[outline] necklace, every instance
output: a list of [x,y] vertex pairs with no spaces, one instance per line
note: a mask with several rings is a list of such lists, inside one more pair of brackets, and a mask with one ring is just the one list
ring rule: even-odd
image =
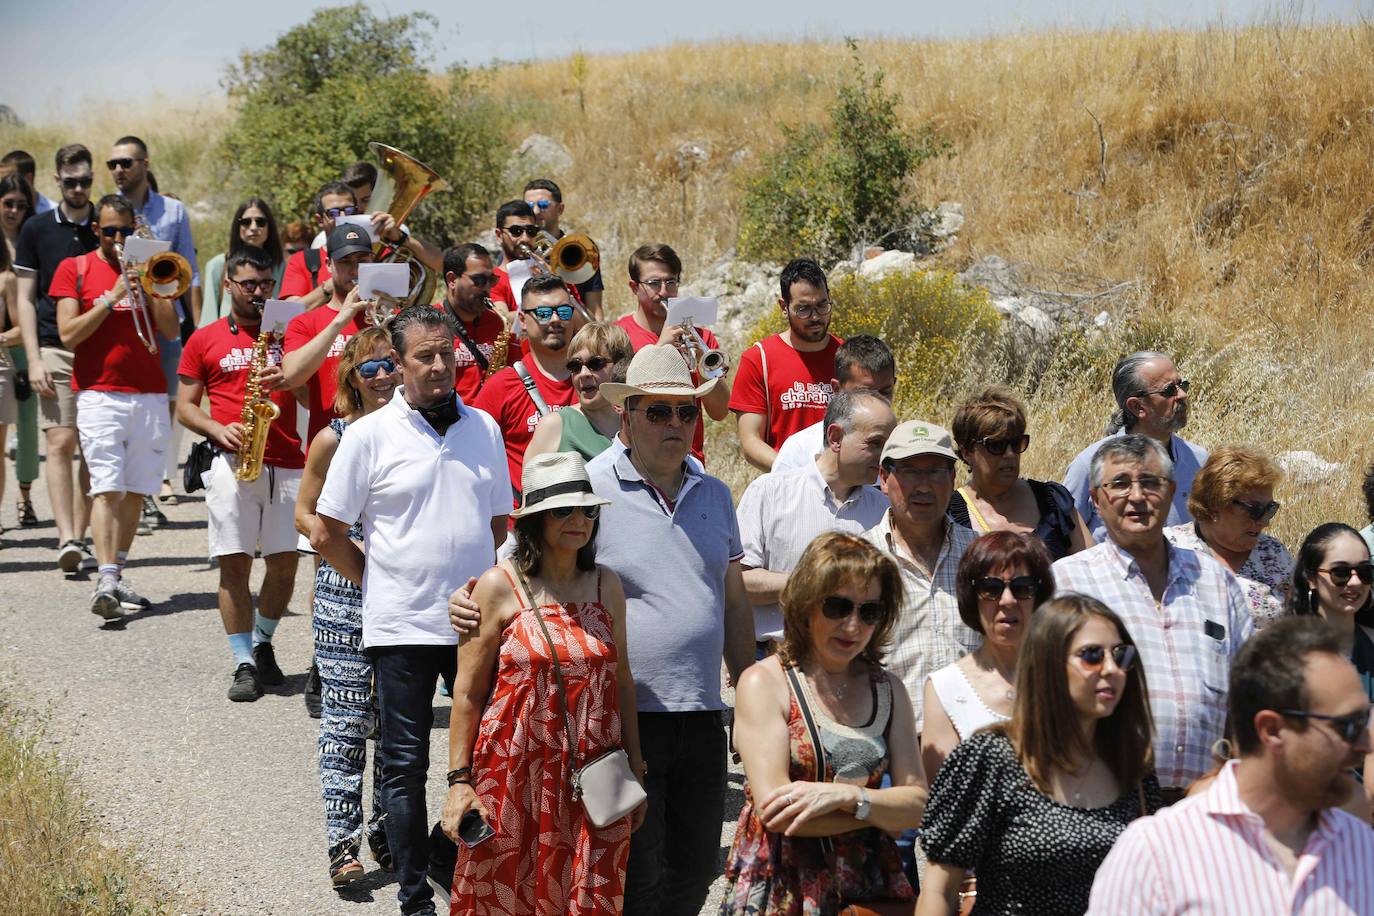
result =
[[845,682],[834,683],[827,678],[823,683],[820,678],[813,674],[809,676],[813,686],[820,693],[820,687],[824,685],[829,688],[830,693],[839,701],[844,702],[848,686]]
[[1015,699],[1015,691],[1010,678],[992,662],[983,658],[979,652],[975,652],[973,660],[979,669],[987,672],[994,673],[1007,685],[1003,691],[1005,699],[1011,701]]

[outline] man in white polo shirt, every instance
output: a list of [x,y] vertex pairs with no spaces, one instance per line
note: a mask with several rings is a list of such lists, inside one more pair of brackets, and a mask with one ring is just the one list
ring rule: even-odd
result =
[[737,511],[744,550],[743,577],[754,612],[756,652],[766,654],[772,641],[782,638],[782,616],[777,604],[780,591],[805,548],[817,535],[834,529],[859,535],[880,522],[889,506],[888,499],[872,485],[879,477],[880,453],[897,422],[886,397],[873,389],[839,390],[831,396],[823,422],[825,434],[821,451],[802,466],[762,475],[751,482],[741,499]]
[[[445,313],[426,304],[407,308],[391,321],[393,347],[404,381],[388,406],[354,423],[341,443],[319,499],[311,545],[341,573],[362,587],[363,648],[373,660],[381,713],[382,796],[389,844],[395,859],[401,913],[434,913],[432,891],[425,879],[432,860],[452,875],[455,851],[439,831],[429,836],[425,786],[428,767],[433,695],[438,678],[455,674],[457,636],[448,619],[448,595],[495,563],[495,545],[505,538],[511,491],[502,439],[497,425],[487,414],[463,404],[452,390],[455,378],[454,331]],[[367,555],[347,536],[351,524],[362,522]]]

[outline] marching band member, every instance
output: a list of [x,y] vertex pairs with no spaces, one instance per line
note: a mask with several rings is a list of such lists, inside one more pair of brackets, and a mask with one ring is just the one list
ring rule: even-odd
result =
[[[456,392],[466,403],[474,400],[493,368],[511,366],[520,356],[519,349],[503,318],[489,306],[488,293],[494,280],[490,254],[483,246],[473,243],[467,243],[447,249],[443,257],[444,298],[437,305],[447,312],[455,328]],[[498,358],[498,345],[505,333],[506,353]]]
[[[272,647],[272,637],[292,595],[297,563],[294,511],[304,460],[296,428],[296,401],[281,370],[282,346],[277,338],[260,345],[261,307],[274,286],[271,258],[259,248],[244,248],[229,256],[224,269],[232,306],[228,316],[195,332],[186,344],[179,369],[178,415],[184,426],[209,438],[221,451],[205,475],[210,554],[220,562],[219,608],[236,666],[228,698],[238,703],[260,698],[263,685],[278,686],[285,681]],[[269,423],[261,471],[255,480],[238,479],[248,433],[242,420],[254,366],[261,396],[273,402],[281,413]],[[266,570],[255,614],[250,587],[251,566],[256,551],[264,558]],[[211,404],[208,415],[200,405],[207,393]]]
[[[59,266],[48,293],[56,300],[57,329],[65,346],[73,352],[72,389],[77,392],[77,428],[91,477],[92,524],[99,575],[90,610],[107,621],[150,604],[122,580],[122,571],[136,530],[144,498],[157,492],[162,480],[170,426],[165,407],[167,384],[159,358],[141,338],[134,321],[147,319],[142,334],[176,335],[177,318],[173,301],[138,292],[142,305],[130,300],[130,285],[139,281],[123,276],[118,247],[134,232],[135,214],[127,200],[117,195],[106,195],[97,203],[98,250],[67,259]],[[136,318],[135,309],[147,309],[146,315]]]
[[[522,245],[533,242],[539,228],[531,206],[522,201],[508,201],[497,210],[495,232],[502,250],[503,262],[508,265],[516,260],[528,260],[530,252]],[[514,295],[507,270],[499,267],[493,270],[494,280],[490,295],[493,302],[501,303],[512,313],[517,312],[519,307]]]
[[[549,178],[538,178],[527,183],[523,191],[524,201],[530,205],[535,219],[539,226],[556,240],[562,239],[566,234],[560,224],[564,209],[562,192],[558,185]],[[588,280],[574,285],[579,299],[585,304],[592,319],[600,322],[603,312],[602,306],[604,291],[604,283],[599,267]]]
[[333,231],[340,216],[351,216],[360,213],[355,194],[349,186],[339,181],[332,181],[322,186],[315,196],[315,212],[312,220],[320,226],[321,232],[310,246],[291,255],[288,259],[281,286],[281,298],[303,300],[309,310],[328,301],[333,292],[332,271],[326,259],[321,257],[321,248],[327,254],[327,238]]

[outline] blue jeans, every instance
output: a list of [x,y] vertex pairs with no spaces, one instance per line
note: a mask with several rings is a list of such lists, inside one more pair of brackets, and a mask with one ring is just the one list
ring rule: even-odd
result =
[[453,678],[456,668],[456,648],[452,646],[383,646],[367,650],[373,662],[379,696],[381,725],[379,747],[382,771],[382,808],[388,813],[384,821],[389,845],[395,862],[401,914],[433,913],[432,891],[425,880],[430,868],[451,883],[458,850],[439,830],[433,838],[429,830],[426,797],[433,696],[439,677]]
[[632,835],[627,869],[624,916],[677,915],[694,916],[701,910],[711,884],[717,875],[726,782],[726,741],[719,711],[638,714],[641,751],[648,768],[646,783],[648,809],[644,825]]

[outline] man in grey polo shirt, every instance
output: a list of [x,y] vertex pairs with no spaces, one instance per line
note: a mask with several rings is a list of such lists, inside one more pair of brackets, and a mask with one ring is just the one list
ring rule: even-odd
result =
[[802,466],[758,476],[745,490],[737,511],[744,548],[744,580],[753,609],[756,647],[760,654],[767,652],[770,642],[781,638],[783,625],[777,599],[790,573],[808,544],[818,535],[833,530],[859,534],[879,523],[889,506],[888,499],[872,485],[879,477],[880,454],[897,421],[886,397],[875,389],[839,389],[831,396],[823,422],[824,433],[821,450]]
[[596,559],[620,575],[626,592],[628,646],[636,681],[641,749],[647,768],[648,817],[633,835],[627,873],[624,914],[697,914],[716,875],[726,779],[726,741],[721,721],[720,666],[723,657],[733,683],[753,660],[752,619],[740,567],[743,552],[729,488],[688,459],[701,397],[713,387],[715,379],[697,386],[676,348],[647,345],[634,356],[624,384],[605,383],[600,390],[609,402],[624,408],[618,440],[587,465],[595,493],[612,501],[603,511]]

